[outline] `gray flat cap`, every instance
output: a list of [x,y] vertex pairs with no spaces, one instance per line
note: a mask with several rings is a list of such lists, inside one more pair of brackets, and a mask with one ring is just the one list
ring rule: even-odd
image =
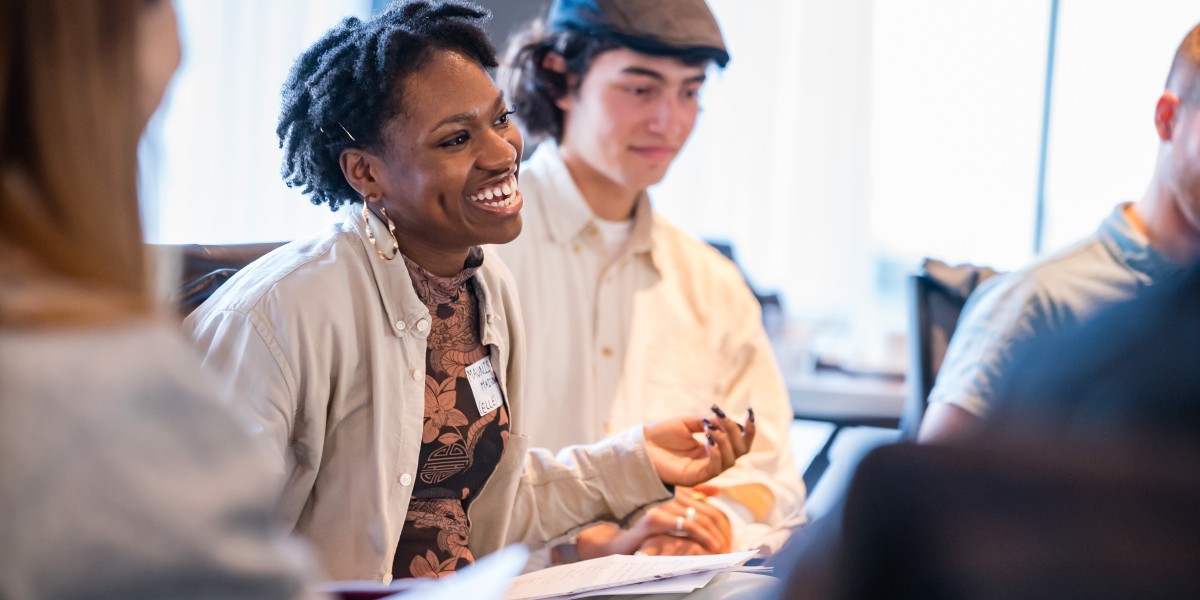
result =
[[610,34],[632,49],[648,54],[671,56],[697,53],[710,56],[721,68],[725,66],[730,58],[717,22],[705,0],[554,0],[549,11],[549,23],[552,31]]

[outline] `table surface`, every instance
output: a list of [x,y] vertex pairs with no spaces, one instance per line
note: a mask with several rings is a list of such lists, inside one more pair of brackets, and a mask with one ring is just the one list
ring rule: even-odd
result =
[[792,378],[788,383],[790,399],[796,418],[841,421],[879,421],[894,420],[900,417],[908,390],[904,382],[880,378],[855,376],[842,373],[817,371],[800,377]]

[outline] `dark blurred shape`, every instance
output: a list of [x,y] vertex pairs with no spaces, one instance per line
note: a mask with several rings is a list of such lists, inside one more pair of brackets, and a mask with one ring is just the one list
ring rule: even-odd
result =
[[1009,437],[1058,439],[1065,443],[1082,443],[1098,440],[1106,444],[1151,444],[1167,451],[1179,443],[1193,451],[1200,449],[1200,269],[1193,269],[1142,291],[1136,299],[1098,314],[1095,321],[1064,335],[1043,340],[1015,362],[1011,377],[999,384],[1000,400],[988,428]]
[[236,269],[226,268],[215,270],[193,280],[187,282],[169,299],[169,303],[174,306],[181,317],[186,317],[204,302],[222,285],[238,271]]
[[842,589],[835,597],[856,598],[892,597],[978,599],[1045,598],[1200,598],[1200,474],[1194,454],[1168,454],[1153,450],[1081,445],[1063,449],[1059,444],[1021,445],[999,443],[964,447],[899,445],[877,449],[861,463],[845,507],[844,560],[840,562]]
[[905,444],[876,449],[859,465],[840,519],[805,531],[775,561],[776,570],[785,580],[780,598],[1200,598],[1200,365],[1200,269],[1188,274],[1143,291],[1135,301],[1111,307],[1077,330],[1038,340],[1017,361],[1011,377],[1001,383],[1000,401],[979,435],[962,445],[920,446]]
[[908,374],[909,390],[901,418],[901,439],[915,440],[938,372],[966,301],[978,286],[998,272],[990,268],[964,264],[952,266],[936,259],[926,259],[920,272],[909,277],[908,298],[908,343],[909,347]]
[[283,244],[282,242],[221,245],[202,245],[194,244],[157,246],[157,251],[180,257],[182,265],[178,290],[169,301],[176,306],[179,316],[186,316],[211,296],[214,292],[240,269]]

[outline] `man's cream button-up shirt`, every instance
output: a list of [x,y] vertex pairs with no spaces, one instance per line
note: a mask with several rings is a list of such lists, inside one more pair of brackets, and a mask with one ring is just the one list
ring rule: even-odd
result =
[[711,405],[718,403],[731,418],[743,421],[748,406],[754,406],[759,434],[750,453],[712,483],[731,490],[714,499],[732,519],[736,546],[778,548],[793,528],[803,522],[804,487],[790,450],[788,432],[793,415],[785,386],[762,325],[760,308],[735,265],[706,244],[682,232],[653,211],[645,194],[637,202],[632,232],[624,251],[614,260],[608,260],[591,211],[552,142],[546,142],[521,168],[519,183],[524,201],[522,234],[514,242],[494,248],[512,271],[522,302],[529,345],[530,373],[522,424],[535,445],[556,448],[599,440],[609,433],[646,421],[680,415],[707,413]]

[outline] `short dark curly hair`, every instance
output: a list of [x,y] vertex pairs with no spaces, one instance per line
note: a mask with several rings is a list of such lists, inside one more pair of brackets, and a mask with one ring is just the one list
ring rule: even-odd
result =
[[340,155],[347,147],[379,152],[386,123],[402,112],[404,78],[424,67],[438,49],[462,52],[488,70],[497,66],[496,50],[481,25],[492,17],[487,10],[470,2],[413,0],[395,3],[371,19],[346,18],[298,57],[282,89],[282,107],[276,131],[283,154],[282,176],[289,187],[299,186],[315,205],[327,204],[331,210],[362,200],[345,179],[340,166]]
[[[503,84],[512,104],[517,120],[529,140],[535,144],[548,137],[560,141],[562,132],[563,112],[555,102],[576,89],[569,89],[567,75],[575,75],[580,82],[596,57],[602,53],[622,46],[614,37],[602,34],[573,32],[549,32],[545,22],[539,19],[513,38],[510,44],[502,74]],[[543,66],[545,57],[552,52],[563,57],[567,73],[558,73]]]
[[[597,56],[611,50],[628,46],[615,36],[604,33],[569,31],[550,31],[544,20],[538,19],[512,38],[502,71],[503,85],[514,109],[516,118],[527,138],[527,149],[548,137],[561,142],[564,113],[555,102],[570,93],[575,93]],[[713,62],[711,54],[702,49],[670,55],[689,65],[706,65]],[[566,73],[560,73],[544,67],[545,57],[552,52],[564,58]],[[568,75],[577,79],[574,87],[568,86]]]

